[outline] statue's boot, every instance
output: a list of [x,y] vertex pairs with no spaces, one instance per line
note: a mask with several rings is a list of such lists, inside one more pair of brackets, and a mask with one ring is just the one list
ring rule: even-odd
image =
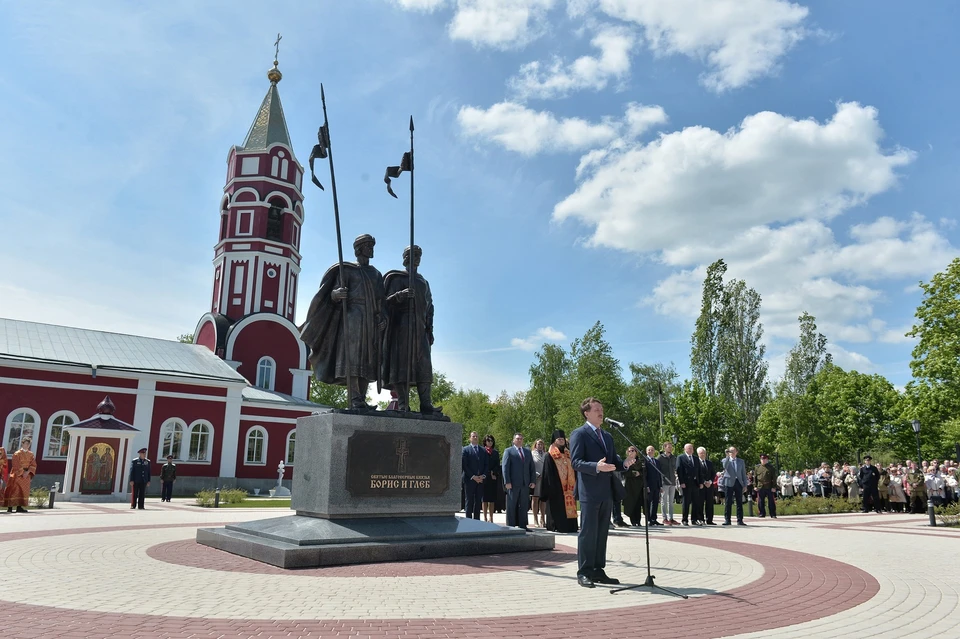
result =
[[431,415],[436,412],[431,399],[431,383],[418,383],[417,386],[418,394],[420,402],[420,413],[426,415]]

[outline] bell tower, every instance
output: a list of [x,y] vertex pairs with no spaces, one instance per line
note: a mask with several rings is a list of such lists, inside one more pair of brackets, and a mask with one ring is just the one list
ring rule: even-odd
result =
[[303,399],[308,396],[310,372],[306,348],[294,323],[301,262],[300,243],[304,217],[302,192],[303,167],[295,157],[277,87],[282,77],[275,54],[273,65],[267,74],[270,85],[242,145],[232,147],[228,153],[226,181],[220,201],[219,237],[215,246],[213,289],[209,309],[201,318],[194,333],[194,343],[205,346],[231,365],[253,385],[262,389]]
[[213,292],[210,313],[223,315],[234,322],[253,313],[276,313],[293,322],[300,269],[300,234],[303,223],[302,186],[303,168],[294,155],[277,86],[282,77],[275,58],[274,65],[267,73],[270,85],[243,144],[230,149],[227,159],[227,175],[220,206],[219,240],[215,247]]

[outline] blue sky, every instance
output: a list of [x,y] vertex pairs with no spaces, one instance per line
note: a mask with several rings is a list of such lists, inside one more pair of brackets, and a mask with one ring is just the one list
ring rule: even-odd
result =
[[[907,383],[912,342],[903,337],[921,297],[916,283],[943,269],[956,254],[960,151],[956,113],[960,92],[952,66],[960,54],[955,36],[960,7],[946,0],[911,6],[861,1],[797,3],[774,0],[358,0],[314,3],[193,2],[3,3],[0,8],[0,120],[7,149],[0,157],[4,196],[0,212],[7,249],[0,256],[0,316],[168,338],[191,331],[208,304],[227,151],[242,141],[265,92],[276,32],[282,32],[280,93],[298,158],[305,164],[320,121],[319,84],[326,86],[345,238],[369,231],[379,239],[374,263],[383,271],[398,267],[407,236],[407,181],[397,184],[399,201],[387,197],[380,176],[408,148],[407,118],[413,113],[417,127],[417,239],[437,306],[434,364],[461,385],[494,393],[525,389],[533,351],[546,340],[567,344],[599,319],[621,363],[672,361],[685,376],[704,267],[720,257],[761,294],[771,372],[777,375],[797,334],[796,318],[804,309],[816,315],[839,364]],[[300,315],[336,252],[330,196],[306,185]]]

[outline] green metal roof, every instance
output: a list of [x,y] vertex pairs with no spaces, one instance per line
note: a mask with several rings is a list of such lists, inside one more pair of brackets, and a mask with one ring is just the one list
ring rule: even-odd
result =
[[276,83],[271,83],[254,121],[249,130],[243,145],[243,150],[265,150],[274,143],[282,143],[292,150],[292,146]]

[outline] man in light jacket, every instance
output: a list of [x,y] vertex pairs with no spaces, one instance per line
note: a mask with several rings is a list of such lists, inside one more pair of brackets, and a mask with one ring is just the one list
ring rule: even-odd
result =
[[746,526],[743,520],[743,496],[747,486],[745,462],[737,457],[738,451],[736,447],[731,446],[728,450],[728,454],[723,461],[723,467],[724,471],[721,480],[720,488],[725,492],[724,521],[723,525],[727,526],[731,525],[731,511],[734,499],[736,501],[736,507],[737,525]]

